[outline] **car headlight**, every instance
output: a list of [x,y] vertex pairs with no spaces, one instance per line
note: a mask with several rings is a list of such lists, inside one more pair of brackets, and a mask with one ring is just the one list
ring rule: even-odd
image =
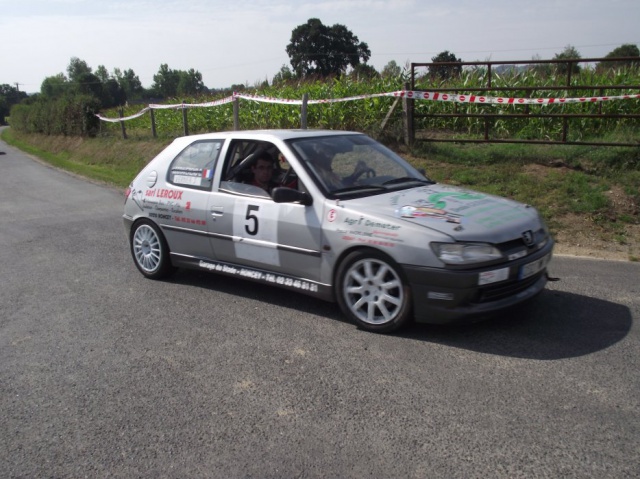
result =
[[476,243],[431,243],[431,247],[439,259],[446,264],[460,265],[478,263],[496,260],[502,258],[502,253],[496,248],[490,244]]

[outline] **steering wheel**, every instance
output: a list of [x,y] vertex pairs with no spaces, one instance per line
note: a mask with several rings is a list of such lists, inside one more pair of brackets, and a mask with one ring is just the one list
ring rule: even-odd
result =
[[264,151],[262,150],[258,150],[248,155],[248,156],[243,159],[231,169],[227,176],[227,181],[234,181],[241,171],[250,166],[255,162],[257,157]]
[[296,181],[297,180],[297,176],[295,172],[294,173],[293,168],[289,167],[282,178],[279,182],[281,186],[286,186]]
[[364,175],[366,179],[367,178],[371,178],[376,176],[376,171],[372,168],[367,166],[363,160],[359,160],[356,166],[353,173],[347,177],[344,178],[344,181],[350,184],[354,184],[360,177]]

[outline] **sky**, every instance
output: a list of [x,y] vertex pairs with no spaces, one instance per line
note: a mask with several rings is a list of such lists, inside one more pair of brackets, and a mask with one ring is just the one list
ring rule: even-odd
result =
[[575,47],[583,58],[600,58],[622,44],[640,45],[640,0],[451,0],[48,0],[0,0],[0,84],[9,84],[29,93],[38,92],[44,78],[66,72],[71,58],[76,57],[86,62],[94,71],[102,64],[108,71],[133,69],[146,89],[150,87],[162,63],[174,70],[198,70],[208,88],[225,88],[235,84],[254,85],[273,78],[283,65],[290,65],[285,49],[291,38],[291,31],[311,18],[318,18],[326,25],[342,24],[369,46],[371,57],[368,63],[379,71],[392,60],[401,65],[430,62],[432,57],[446,50],[464,61],[550,59],[569,45]]

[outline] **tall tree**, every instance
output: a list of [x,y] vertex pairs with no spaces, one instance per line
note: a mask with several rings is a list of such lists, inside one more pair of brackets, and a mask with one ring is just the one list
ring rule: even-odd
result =
[[177,93],[180,95],[196,95],[206,93],[206,88],[203,82],[201,73],[191,68],[189,71],[179,71],[179,81],[177,87]]
[[42,82],[40,91],[43,96],[47,98],[54,98],[59,97],[63,95],[69,91],[70,85],[66,77],[63,73],[59,73],[59,74],[45,78],[46,79]]
[[[581,55],[574,46],[567,45],[562,52],[555,55],[553,59],[556,60],[563,60],[582,59]],[[571,65],[571,73],[579,73],[581,69],[578,62],[569,62],[565,63],[559,63],[557,66],[557,73],[565,75],[568,73],[569,65]]]
[[277,74],[275,74],[272,80],[272,84],[275,85],[285,83],[294,79],[295,76],[291,69],[287,64],[283,64]]
[[431,59],[433,63],[444,63],[441,65],[431,65],[429,68],[429,74],[432,79],[436,79],[445,80],[459,76],[462,71],[461,59],[457,58],[454,54],[447,51],[443,51]]
[[161,64],[158,73],[153,78],[154,82],[153,89],[157,91],[163,98],[175,97],[178,92],[178,85],[180,81],[180,76],[179,72],[169,68],[167,64]]
[[12,86],[7,84],[2,84],[0,87],[0,124],[5,124],[5,117],[9,115],[11,107],[16,104],[20,103],[22,99],[27,98],[28,95],[24,92],[19,91],[18,88]]
[[350,73],[352,77],[359,81],[368,80],[375,78],[380,77],[380,73],[372,66],[367,64],[362,63],[357,65],[356,65]]
[[336,24],[330,27],[326,26],[317,18],[311,18],[304,24],[297,26],[292,32],[290,43],[286,46],[286,51],[289,56],[292,67],[296,74],[300,77],[317,74],[322,76],[335,75],[340,76],[349,66],[354,67],[369,60],[371,53],[366,43],[361,41],[349,30],[344,25]]
[[128,69],[123,72],[115,68],[114,72],[116,79],[121,87],[124,91],[128,100],[138,99],[142,97],[144,93],[144,89],[139,78],[132,69]]
[[109,78],[106,82],[102,83],[102,90],[100,98],[101,104],[103,108],[109,108],[123,105],[127,100],[127,94],[115,78]]
[[103,95],[103,85],[99,78],[95,74],[88,72],[86,72],[81,74],[76,77],[75,86],[75,90],[83,94],[91,95],[97,98],[101,99]]
[[381,76],[385,78],[394,78],[399,77],[402,73],[402,68],[397,64],[395,60],[391,60],[382,68]]
[[78,83],[81,75],[88,74],[92,73],[92,70],[85,61],[80,59],[76,57],[72,57],[68,66],[67,71],[70,81],[74,83]]
[[108,72],[107,68],[103,65],[99,65],[95,71],[95,75],[99,78],[102,83],[106,83],[111,77],[111,76]]
[[600,67],[616,68],[629,67],[636,67],[640,66],[640,51],[637,45],[631,44],[624,44],[616,48],[606,55],[605,58],[633,58],[637,60],[625,60],[609,62],[604,62],[598,65]]

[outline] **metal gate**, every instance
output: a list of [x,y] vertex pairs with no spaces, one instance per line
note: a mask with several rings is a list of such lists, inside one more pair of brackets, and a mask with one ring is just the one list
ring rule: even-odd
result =
[[[628,76],[636,83],[640,75],[640,58],[598,58],[590,59],[416,63],[411,63],[411,82],[409,86],[412,92],[431,92],[440,94],[489,97],[515,97],[527,99],[527,104],[472,104],[454,101],[448,103],[428,101],[405,99],[406,139],[410,144],[416,141],[474,143],[519,143],[609,146],[640,146],[640,139],[629,142],[596,141],[581,138],[577,130],[579,121],[608,122],[615,125],[626,124],[637,130],[640,117],[640,99],[635,98],[640,91],[640,85],[621,83],[614,73],[616,66],[622,66],[627,72],[637,72]],[[537,137],[529,135],[525,138],[502,134],[495,129],[497,124],[533,121],[553,123],[556,134]],[[460,81],[451,80],[444,88],[430,88],[429,82],[442,77],[447,68],[454,78],[464,70],[467,78],[470,70],[477,73],[478,82],[472,86],[466,86]],[[545,79],[553,78],[557,84],[521,84],[522,73],[555,72],[551,77],[539,76]],[[544,100],[553,97],[560,99],[553,107],[530,104],[532,99]],[[441,128],[425,127],[437,123],[467,125],[465,135],[459,129],[448,127]],[[561,103],[562,99],[577,97],[585,100],[579,108]],[[634,95],[633,99],[608,101],[611,96]],[[633,102],[633,108],[610,107],[623,102]],[[577,74],[581,63],[587,66],[586,73]],[[593,83],[596,77],[612,80]],[[596,74],[598,69],[612,74]],[[426,73],[420,74],[426,68]]]

